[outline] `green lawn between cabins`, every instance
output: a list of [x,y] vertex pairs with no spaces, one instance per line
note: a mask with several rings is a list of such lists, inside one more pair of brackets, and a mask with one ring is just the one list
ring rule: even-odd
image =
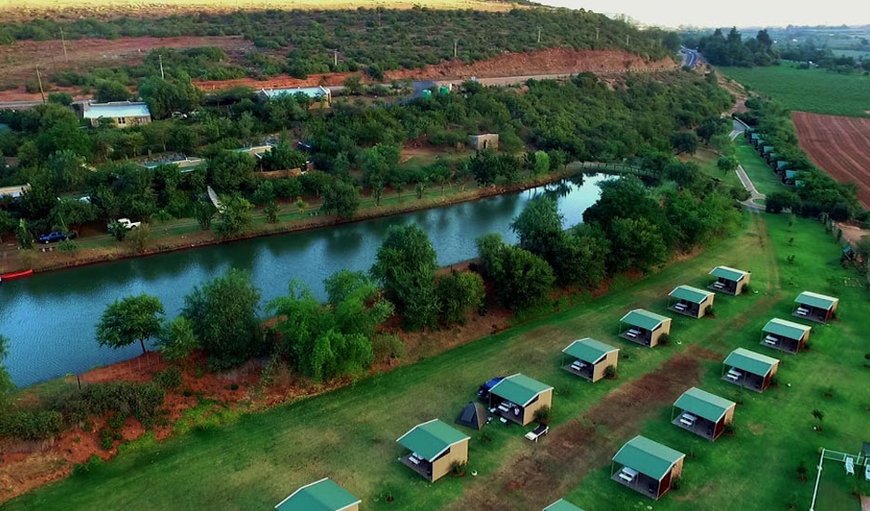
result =
[[840,74],[822,69],[797,69],[794,64],[785,63],[777,66],[745,68],[729,67],[719,68],[725,75],[747,86],[753,91],[771,97],[789,110],[848,116],[866,116],[870,106],[870,77],[859,72],[848,74]]
[[741,136],[735,140],[736,150],[736,156],[745,171],[760,193],[767,195],[777,191],[786,191],[787,187],[782,182],[779,176],[768,166],[766,162],[758,153],[756,149]]
[[[809,353],[781,357],[780,386],[764,394],[738,393],[737,388],[718,381],[719,364],[708,363],[703,388],[733,399],[740,394],[745,403],[736,409],[736,435],[710,444],[668,424],[668,406],[646,420],[637,432],[694,455],[685,463],[683,488],[665,497],[655,509],[731,509],[738,501],[744,510],[780,509],[793,496],[804,508],[810,496],[812,483],[796,484],[795,469],[801,459],[812,472],[818,445],[853,451],[865,432],[867,395],[861,391],[866,380],[859,327],[870,312],[865,289],[832,287],[827,277],[848,275],[837,266],[838,246],[825,237],[821,225],[802,219],[789,228],[787,218],[747,214],[741,232],[696,256],[636,283],[618,281],[610,294],[386,374],[366,379],[338,391],[255,415],[228,418],[223,425],[192,428],[190,432],[159,444],[147,439],[129,444],[116,459],[9,503],[3,509],[228,509],[268,509],[299,486],[329,475],[363,500],[364,510],[398,509],[437,510],[461,498],[464,488],[484,488],[492,472],[519,456],[532,454],[537,446],[523,439],[521,427],[488,426],[492,441],[483,443],[478,432],[471,433],[469,471],[477,470],[477,478],[446,478],[431,486],[395,460],[403,452],[394,440],[417,423],[437,417],[451,423],[463,404],[472,399],[478,383],[494,375],[521,371],[555,387],[553,422],[554,429],[598,403],[606,393],[655,369],[693,343],[724,354],[737,345],[768,352],[758,345],[760,327],[774,314],[788,317],[792,297],[805,288],[841,297],[842,320],[829,327],[816,328]],[[717,263],[752,270],[754,295],[716,298],[716,318],[697,320],[674,316],[672,345],[649,350],[616,339],[617,320],[627,310],[640,306],[664,314],[668,292],[677,284],[707,285],[706,272]],[[559,370],[559,351],[572,340],[588,335],[616,345],[631,357],[620,360],[620,379],[591,385]],[[610,463],[605,463],[580,480],[569,498],[589,511],[644,507],[651,502],[607,479]],[[822,408],[827,415],[823,434],[812,433],[811,409]],[[753,304],[771,295],[778,301],[774,310],[761,310]],[[834,399],[823,399],[822,390],[833,382],[838,386]],[[774,243],[765,237],[763,218],[769,224]],[[786,265],[786,256],[797,255],[794,265]],[[385,493],[394,495],[394,503],[384,502]],[[197,422],[221,422],[197,416]]]

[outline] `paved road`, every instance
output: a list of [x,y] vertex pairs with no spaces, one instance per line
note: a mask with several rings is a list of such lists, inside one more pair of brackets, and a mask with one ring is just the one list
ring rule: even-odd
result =
[[[757,203],[756,201],[766,199],[766,195],[759,192],[741,165],[739,163],[736,172],[741,183],[746,190],[750,192],[750,198],[741,204],[751,209],[758,210],[764,209],[764,206]],[[746,126],[737,120],[733,120],[732,129],[730,135],[731,141],[735,140],[739,136],[743,136]]]

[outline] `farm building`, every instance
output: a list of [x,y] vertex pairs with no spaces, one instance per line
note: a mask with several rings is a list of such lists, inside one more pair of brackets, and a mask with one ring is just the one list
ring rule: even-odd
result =
[[591,338],[584,338],[573,342],[561,351],[566,355],[571,358],[571,362],[563,367],[568,372],[586,379],[593,383],[598,381],[604,377],[608,367],[616,368],[618,363],[619,349]]
[[271,100],[283,97],[292,97],[301,94],[312,101],[312,107],[318,107],[325,108],[331,106],[331,91],[324,87],[319,86],[315,87],[289,88],[266,89],[262,89],[258,92],[258,96],[264,100]]
[[411,452],[399,458],[400,462],[413,470],[431,482],[434,482],[450,472],[454,463],[467,464],[469,437],[438,419],[433,420],[417,425],[399,438],[397,442]]
[[791,353],[798,353],[805,345],[809,338],[811,331],[811,327],[778,318],[773,318],[762,328],[762,337],[761,344],[768,347]]
[[669,309],[681,314],[696,318],[702,318],[707,312],[708,308],[712,308],[715,296],[714,292],[699,289],[691,286],[682,285],[677,287],[669,293]]
[[524,426],[532,422],[536,411],[545,407],[551,407],[552,401],[553,387],[547,385],[522,374],[516,374],[504,378],[491,388],[489,398],[490,410],[504,418]]
[[487,409],[478,403],[470,402],[463,409],[455,421],[455,423],[477,430],[480,430],[487,423]]
[[717,266],[708,273],[717,279],[707,288],[715,291],[728,293],[733,295],[737,295],[741,294],[749,283],[751,278],[751,272],[749,272],[725,266]]
[[622,446],[612,459],[611,478],[617,482],[651,498],[657,500],[667,492],[672,486],[673,482],[681,476],[685,455],[664,445],[639,435]]
[[555,502],[549,505],[542,510],[544,511],[585,511],[578,507],[563,499],[560,499]]
[[499,134],[481,134],[479,135],[472,135],[468,137],[468,143],[471,148],[477,150],[485,150],[487,149],[497,151],[499,146]]
[[325,478],[298,489],[275,506],[276,511],[358,511],[361,501],[329,478]]
[[82,107],[83,118],[89,121],[92,127],[97,127],[102,123],[107,121],[111,122],[113,126],[123,128],[151,123],[151,116],[150,111],[146,103],[142,102],[123,101],[121,102],[97,103],[85,103]]
[[727,381],[746,388],[760,392],[764,391],[770,384],[778,369],[779,360],[742,348],[737,348],[729,354],[723,362],[723,380]]
[[620,320],[620,327],[619,336],[627,340],[632,341],[644,346],[653,347],[657,345],[662,335],[670,335],[671,319],[642,309],[635,309],[624,315]]
[[0,187],[0,199],[6,198],[17,199],[21,198],[24,194],[31,189],[29,182],[28,184],[12,186]]
[[672,416],[672,423],[697,435],[712,441],[716,440],[724,431],[726,425],[732,423],[736,403],[694,387],[692,387],[682,394],[674,403],[674,412]]
[[803,291],[794,301],[796,305],[792,315],[801,318],[821,323],[825,323],[835,317],[839,302],[838,298],[824,295],[808,291]]

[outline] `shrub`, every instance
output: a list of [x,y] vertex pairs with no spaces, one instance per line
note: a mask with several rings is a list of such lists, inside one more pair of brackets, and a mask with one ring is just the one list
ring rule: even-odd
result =
[[403,357],[405,352],[405,345],[397,335],[391,334],[380,334],[373,337],[372,344],[373,357],[375,361],[386,361],[394,359],[399,359]]
[[551,410],[549,406],[543,406],[535,411],[534,416],[534,420],[542,424],[547,424],[551,417]]
[[715,311],[713,306],[712,305],[708,305],[705,309],[705,315],[707,316],[714,317],[715,315]]
[[467,469],[467,462],[454,461],[451,465],[451,470],[454,475],[458,477],[462,477],[465,476]]
[[658,343],[661,345],[669,345],[671,341],[671,339],[670,335],[666,333],[667,334],[662,334],[659,338]]
[[112,448],[114,441],[112,433],[109,428],[104,428],[99,432],[100,440],[100,447],[104,450],[108,450]]
[[63,421],[60,413],[51,410],[41,411],[22,411],[3,413],[0,417],[0,437],[16,438],[24,440],[43,440],[51,438],[59,434],[63,426]]
[[604,373],[604,377],[607,379],[616,379],[617,377],[617,372],[616,367],[611,365],[606,367]]
[[180,368],[176,366],[171,366],[155,375],[154,382],[162,388],[167,390],[177,388],[182,384],[182,376]]

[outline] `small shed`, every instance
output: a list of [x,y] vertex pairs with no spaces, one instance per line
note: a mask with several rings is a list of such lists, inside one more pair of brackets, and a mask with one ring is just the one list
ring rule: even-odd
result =
[[96,127],[105,121],[110,121],[114,127],[123,128],[151,123],[151,116],[150,111],[146,103],[140,102],[121,101],[119,102],[97,103],[85,103],[82,108],[83,118],[89,121],[92,126]]
[[478,403],[469,402],[463,409],[454,423],[477,430],[480,430],[487,423],[487,409]]
[[468,137],[468,143],[471,148],[477,150],[488,150],[497,151],[499,146],[499,134],[480,134],[478,135],[472,135]]
[[396,441],[411,452],[399,458],[400,462],[433,483],[450,472],[454,463],[467,463],[469,437],[438,419],[433,420],[417,425],[399,438]]
[[563,369],[574,375],[582,377],[593,383],[603,378],[608,367],[616,368],[618,363],[619,349],[612,346],[591,338],[584,338],[573,342],[561,351],[572,360],[567,364],[563,365]]
[[671,326],[671,319],[651,312],[643,309],[634,309],[626,314],[620,319],[619,330],[619,336],[625,339],[647,347],[653,347],[657,345],[662,335],[669,334]]
[[674,481],[680,478],[682,471],[685,454],[639,435],[622,446],[612,459],[611,474],[613,480],[646,496],[657,500],[666,493],[672,486]]
[[750,142],[753,147],[757,147],[759,143],[759,141],[764,141],[759,133],[752,133],[750,136]]
[[536,411],[545,407],[551,407],[552,401],[553,387],[547,385],[520,373],[503,378],[490,390],[490,411],[503,418],[524,426],[532,422]]
[[737,348],[729,354],[723,362],[723,380],[762,393],[770,384],[778,369],[780,361],[776,359],[742,348]]
[[672,416],[672,423],[677,426],[709,440],[714,442],[724,431],[726,425],[733,423],[733,415],[736,403],[692,386],[675,401]]
[[717,266],[708,273],[717,279],[707,288],[714,291],[727,293],[733,295],[738,295],[742,293],[751,280],[751,272],[741,270],[725,266]]
[[762,330],[762,335],[761,344],[768,347],[791,353],[797,353],[805,346],[809,338],[811,331],[811,327],[778,318],[774,318],[769,321]]
[[696,318],[700,318],[706,315],[708,308],[712,308],[715,296],[715,293],[686,285],[682,285],[673,289],[669,294],[669,309],[681,314]]
[[821,323],[826,323],[835,317],[839,302],[838,298],[807,291],[803,291],[794,301],[796,305],[792,315],[801,318]]
[[564,499],[560,499],[555,502],[551,504],[544,508],[543,507],[543,511],[585,511]]
[[298,489],[275,506],[276,511],[358,511],[361,501],[329,478],[325,478]]
[[780,157],[779,153],[774,152],[770,152],[766,157],[766,160],[769,166],[774,167],[775,165],[776,160]]

